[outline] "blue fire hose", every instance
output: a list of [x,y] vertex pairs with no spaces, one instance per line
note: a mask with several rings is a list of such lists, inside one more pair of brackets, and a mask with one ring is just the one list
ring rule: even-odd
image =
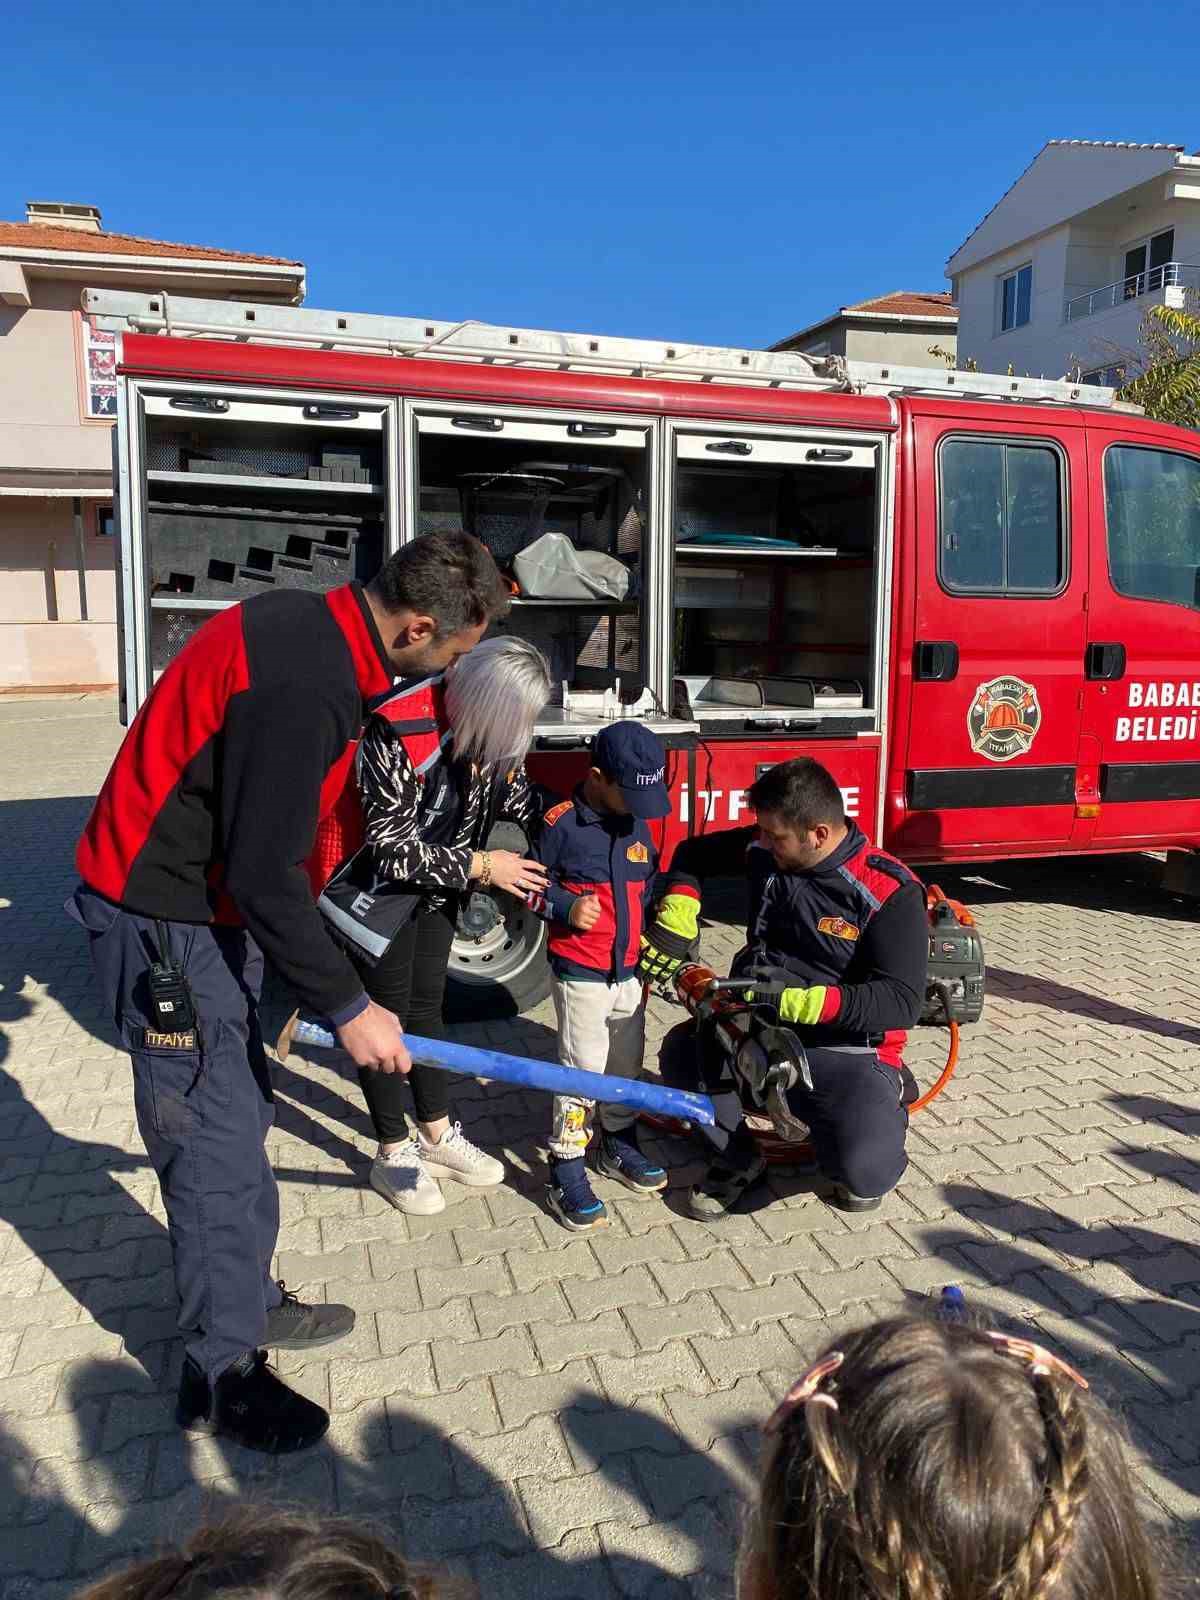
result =
[[[711,1100],[706,1095],[674,1089],[652,1082],[611,1077],[553,1063],[457,1043],[405,1034],[404,1039],[414,1060],[447,1071],[499,1081],[589,1101],[615,1104],[703,1126],[715,1125],[715,1113]],[[302,1018],[297,1021],[291,1035],[291,1042],[326,1048],[337,1048],[336,1036],[321,1024]]]

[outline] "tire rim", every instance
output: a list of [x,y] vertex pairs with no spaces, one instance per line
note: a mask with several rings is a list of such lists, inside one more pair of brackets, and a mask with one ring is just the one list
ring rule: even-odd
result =
[[506,909],[489,930],[477,938],[465,937],[457,930],[452,944],[448,975],[462,983],[476,985],[509,984],[530,966],[540,954],[545,936],[545,923],[524,908],[514,904],[512,910]]

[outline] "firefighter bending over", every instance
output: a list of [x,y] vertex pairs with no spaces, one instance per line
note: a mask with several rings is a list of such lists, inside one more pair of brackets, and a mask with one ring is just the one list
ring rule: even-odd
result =
[[[779,764],[760,776],[747,795],[758,825],[688,841],[677,849],[654,920],[643,940],[643,974],[660,979],[680,966],[697,945],[701,882],[707,877],[745,871],[748,890],[747,944],[734,960],[731,974],[781,980],[787,985],[774,1001],[780,1023],[793,1029],[806,1053],[813,1088],[793,1087],[787,1094],[788,1108],[811,1129],[816,1168],[832,1185],[829,1202],[848,1212],[874,1210],[906,1171],[907,1104],[916,1098],[916,1086],[901,1059],[907,1031],[918,1019],[926,986],[928,931],[923,887],[905,865],[875,848],[845,815],[841,793],[826,768],[805,757]],[[704,1131],[715,1147],[714,1161],[689,1196],[689,1213],[701,1221],[723,1216],[763,1174],[765,1163],[744,1121],[738,1087],[727,1059],[704,1023],[688,1022],[664,1040],[662,1070],[667,1081],[700,1083],[717,1104],[718,1126]]]

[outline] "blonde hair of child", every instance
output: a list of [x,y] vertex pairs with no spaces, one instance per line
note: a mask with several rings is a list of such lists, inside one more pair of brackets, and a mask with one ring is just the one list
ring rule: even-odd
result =
[[971,1326],[905,1316],[873,1324],[829,1349],[769,1424],[759,1503],[748,1524],[739,1566],[739,1600],[1161,1600],[1163,1583],[1137,1503],[1122,1438],[1111,1416],[1070,1367],[1036,1347]]

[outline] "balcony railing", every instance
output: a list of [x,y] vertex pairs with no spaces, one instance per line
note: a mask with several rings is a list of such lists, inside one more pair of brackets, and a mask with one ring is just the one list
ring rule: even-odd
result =
[[1065,307],[1065,321],[1069,323],[1112,308],[1150,293],[1177,286],[1193,290],[1200,290],[1200,265],[1169,262],[1068,300]]

